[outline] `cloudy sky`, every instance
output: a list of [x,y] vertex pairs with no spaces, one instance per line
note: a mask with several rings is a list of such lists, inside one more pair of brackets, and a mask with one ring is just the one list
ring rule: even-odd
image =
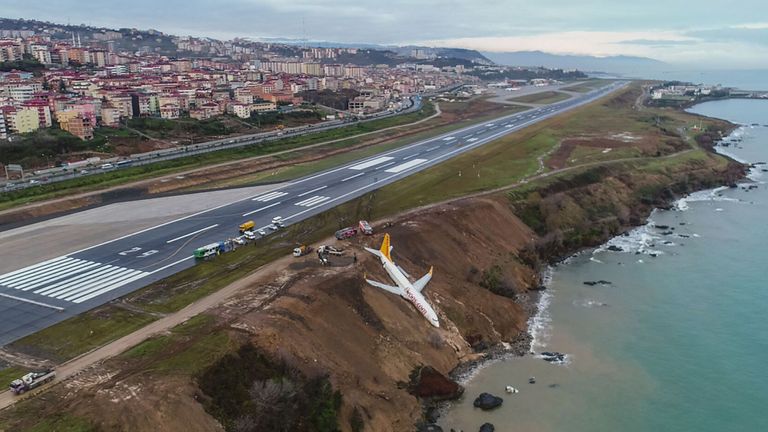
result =
[[563,0],[483,0],[467,1],[445,0],[129,0],[2,0],[1,16],[16,18],[33,18],[65,23],[120,27],[154,28],[168,33],[222,38],[253,37],[307,38],[313,40],[386,44],[423,44],[433,46],[453,46],[489,51],[541,50],[554,53],[587,54],[603,56],[620,54],[644,56],[683,66],[708,66],[714,68],[768,68],[768,3],[764,0]]

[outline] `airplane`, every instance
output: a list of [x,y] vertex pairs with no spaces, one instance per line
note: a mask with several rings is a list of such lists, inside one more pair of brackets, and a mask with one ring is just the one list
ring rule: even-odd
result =
[[390,244],[390,238],[389,234],[385,234],[382,244],[379,250],[368,248],[364,248],[369,252],[379,257],[385,270],[396,284],[397,286],[387,285],[373,280],[365,279],[367,283],[375,287],[380,288],[393,294],[399,295],[405,299],[410,301],[423,316],[435,327],[440,327],[437,314],[421,293],[423,289],[430,280],[433,273],[433,268],[431,267],[428,273],[415,282],[411,283],[409,279],[409,275],[392,261],[391,254],[392,247]]

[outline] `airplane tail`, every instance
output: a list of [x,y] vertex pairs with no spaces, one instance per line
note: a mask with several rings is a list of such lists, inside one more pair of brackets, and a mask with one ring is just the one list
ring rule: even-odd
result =
[[383,241],[381,246],[379,250],[380,254],[385,257],[391,262],[392,260],[390,254],[391,249],[390,242],[390,237],[388,233],[385,233]]
[[365,247],[365,250],[377,256],[381,257],[385,257],[388,261],[392,262],[390,253],[393,247],[390,244],[390,238],[389,234],[385,234],[381,247],[378,250]]

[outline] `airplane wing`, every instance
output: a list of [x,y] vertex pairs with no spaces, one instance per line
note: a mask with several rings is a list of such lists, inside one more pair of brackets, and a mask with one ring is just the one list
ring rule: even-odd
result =
[[365,279],[367,283],[373,286],[384,290],[396,295],[401,296],[403,294],[402,290],[398,287],[388,285],[375,281],[367,279]]
[[417,281],[413,283],[413,287],[418,291],[421,292],[423,289],[431,279],[433,273],[433,269],[432,266],[427,274],[426,274]]
[[408,278],[410,279],[412,278],[403,268],[398,265],[396,265],[399,270]]

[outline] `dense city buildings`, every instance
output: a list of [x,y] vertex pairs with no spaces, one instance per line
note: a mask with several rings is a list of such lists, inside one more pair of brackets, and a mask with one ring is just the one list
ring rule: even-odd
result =
[[5,139],[41,128],[59,128],[85,140],[92,138],[94,129],[100,127],[116,128],[133,118],[154,117],[171,120],[186,117],[200,121],[225,114],[247,120],[254,113],[276,110],[282,106],[301,104],[308,93],[345,93],[343,106],[334,108],[356,115],[364,115],[388,109],[399,109],[403,96],[433,89],[476,78],[462,75],[464,64],[444,68],[404,62],[411,57],[404,57],[402,64],[368,64],[357,60],[373,57],[385,61],[380,52],[362,51],[356,48],[319,48],[254,42],[242,39],[219,41],[206,38],[174,37],[155,31],[93,29],[36,22],[32,26],[12,20],[0,19],[0,63],[7,65],[35,65],[33,72],[17,70],[0,73],[0,138]]

